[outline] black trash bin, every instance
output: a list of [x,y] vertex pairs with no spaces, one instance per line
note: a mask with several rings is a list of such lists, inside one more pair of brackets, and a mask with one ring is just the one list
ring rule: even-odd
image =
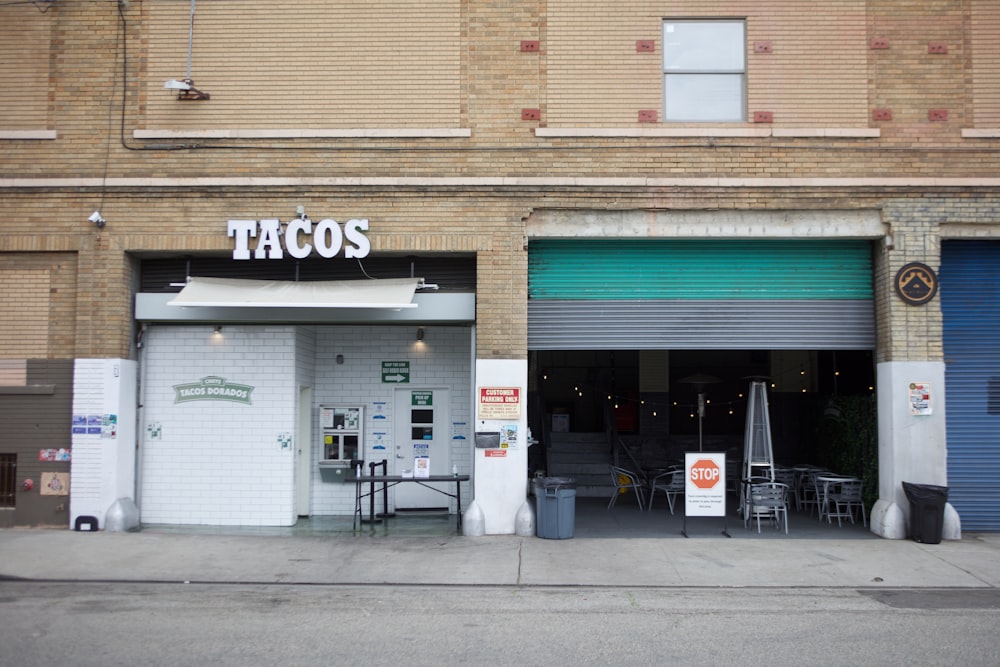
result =
[[536,536],[549,539],[565,539],[573,537],[575,520],[576,481],[572,478],[560,477],[538,477],[533,480],[533,489],[536,501]]
[[948,487],[932,485],[911,483],[903,481],[902,485],[910,506],[910,537],[915,541],[928,544],[937,544],[941,542],[943,529],[943,518],[948,496]]

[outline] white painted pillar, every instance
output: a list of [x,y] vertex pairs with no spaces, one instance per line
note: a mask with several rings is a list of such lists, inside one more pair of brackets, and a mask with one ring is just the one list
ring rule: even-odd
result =
[[[893,539],[905,539],[909,532],[909,505],[902,487],[902,482],[947,486],[947,461],[944,368],[943,362],[886,362],[877,365],[879,464],[879,499],[871,512],[871,531],[881,536]],[[914,414],[911,403],[911,387],[912,383],[928,383],[931,391],[930,414]],[[942,537],[946,539],[961,539],[960,518],[949,503],[945,511]]]
[[104,528],[106,512],[120,497],[135,501],[135,467],[137,362],[125,359],[76,359],[74,369],[73,424],[70,493],[70,528],[81,515],[97,517],[99,527]]
[[[485,360],[477,359],[473,412],[475,432],[498,432],[505,426],[516,426],[517,439],[515,445],[504,450],[475,447],[473,451],[474,479],[474,495],[476,503],[483,515],[486,535],[515,534],[517,513],[527,498],[527,360]],[[478,409],[480,388],[519,388],[519,415],[517,419],[483,419]]]

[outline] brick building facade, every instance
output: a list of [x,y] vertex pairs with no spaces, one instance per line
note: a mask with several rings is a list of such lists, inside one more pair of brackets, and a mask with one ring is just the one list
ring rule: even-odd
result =
[[[939,296],[917,307],[903,301],[894,289],[898,270],[914,261],[942,271],[942,245],[968,243],[989,254],[1000,236],[1000,55],[1000,8],[988,0],[915,2],[896,0],[669,2],[428,3],[394,0],[345,6],[313,1],[255,6],[225,0],[81,3],[55,0],[0,8],[2,65],[0,204],[8,222],[0,232],[0,277],[7,313],[0,327],[0,410],[17,425],[0,446],[0,454],[13,455],[5,524],[72,524],[80,515],[102,516],[110,498],[157,498],[156,522],[293,523],[301,515],[352,511],[321,476],[318,405],[336,402],[366,407],[365,460],[400,457],[402,391],[431,390],[449,396],[434,437],[447,440],[444,461],[472,477],[469,490],[484,512],[487,533],[512,533],[529,469],[528,428],[540,438],[560,400],[547,400],[540,385],[541,346],[533,345],[531,246],[586,241],[619,254],[622,241],[762,242],[766,253],[789,241],[861,243],[870,250],[871,370],[878,415],[878,477],[872,528],[885,537],[904,537],[908,511],[901,480],[963,486],[948,466],[980,454],[954,450],[945,401],[947,330]],[[440,290],[419,292],[415,310],[341,308],[336,312],[165,308],[188,276],[295,281],[420,277]],[[314,221],[366,219],[371,250],[366,258],[283,258],[235,260],[227,221],[279,220],[279,231],[303,213]],[[248,434],[217,426],[245,422],[239,407],[204,403],[199,418],[176,407],[170,382],[253,375],[257,398],[275,412]],[[796,354],[766,345],[762,331],[720,333],[726,350],[769,350],[766,368],[815,364],[837,345],[802,330]],[[719,43],[674,67],[669,59],[695,23],[713,32],[721,22],[739,31],[736,67],[712,65]],[[680,395],[675,378],[650,379],[647,352],[667,350],[678,365],[697,340],[631,345],[642,380],[622,394]],[[477,387],[519,387],[524,397],[519,414],[495,420],[477,411]],[[521,438],[496,461],[463,444],[512,420]],[[219,457],[192,454],[185,466],[161,457],[181,423],[197,426],[182,437],[196,451],[217,446]],[[196,505],[236,506],[273,484],[269,513],[238,511],[190,515]],[[931,384],[935,409],[915,417],[905,410],[913,380]],[[1000,499],[994,496],[970,511],[980,529],[1000,528]],[[387,386],[379,362],[409,361],[409,387]],[[438,314],[435,299],[474,292],[474,309]],[[248,446],[275,473],[258,479],[250,467],[229,465]],[[232,335],[219,357],[195,341],[218,325]],[[110,375],[60,372],[68,362],[111,362]],[[994,437],[978,467],[1000,473],[1000,445]],[[960,504],[946,513],[945,536],[960,535]],[[700,109],[682,99],[691,82],[711,100]],[[713,118],[716,100],[734,100],[735,117]],[[996,276],[983,275],[984,299],[994,305]],[[426,349],[411,347],[415,327],[427,327]],[[71,450],[73,459],[43,460],[42,450]],[[70,492],[39,488],[65,474]],[[188,79],[199,96],[163,86]],[[965,508],[975,503],[979,480],[969,480]],[[654,436],[647,424],[629,424],[638,437]],[[55,432],[38,433],[41,422],[62,424]],[[610,338],[595,349],[623,349]],[[242,481],[214,486],[226,474]],[[119,445],[108,463],[108,440]]]

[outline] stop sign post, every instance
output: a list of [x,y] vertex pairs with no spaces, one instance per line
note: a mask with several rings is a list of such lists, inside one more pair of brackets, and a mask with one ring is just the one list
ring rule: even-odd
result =
[[725,452],[688,452],[685,456],[686,481],[685,486],[685,517],[683,534],[687,538],[687,516],[705,517],[723,517],[724,521],[723,535],[729,536],[725,522],[726,508]]

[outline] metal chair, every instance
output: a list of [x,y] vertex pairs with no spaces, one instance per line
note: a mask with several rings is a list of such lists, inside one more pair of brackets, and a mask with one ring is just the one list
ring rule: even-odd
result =
[[629,490],[634,490],[641,511],[645,505],[643,490],[645,486],[638,474],[615,465],[609,465],[614,487],[614,491],[608,505],[609,510],[613,507],[619,496]]
[[855,479],[848,479],[840,483],[838,488],[831,490],[829,500],[834,503],[835,511],[828,514],[828,517],[836,516],[840,527],[842,518],[849,518],[855,524],[854,513],[858,509],[864,524],[867,528],[867,522],[863,500],[863,484],[861,480]]
[[663,472],[655,476],[650,483],[648,509],[651,510],[656,490],[662,490],[665,494],[667,498],[669,510],[672,516],[674,514],[677,495],[683,497],[685,492],[685,484],[684,469],[680,468]]
[[731,456],[727,453],[726,462],[726,482],[727,490],[737,495],[740,493],[741,467],[741,461],[735,455]]
[[817,509],[817,514],[821,514],[822,490],[821,485],[817,483],[816,477],[824,474],[828,471],[816,469],[806,472],[802,474],[798,501],[801,507],[806,509],[811,516],[813,506]]
[[783,523],[786,536],[788,532],[788,511],[787,502],[788,488],[785,484],[774,482],[759,483],[750,486],[748,518],[756,518],[758,533],[761,533],[761,518],[774,521],[776,528],[780,529]]

